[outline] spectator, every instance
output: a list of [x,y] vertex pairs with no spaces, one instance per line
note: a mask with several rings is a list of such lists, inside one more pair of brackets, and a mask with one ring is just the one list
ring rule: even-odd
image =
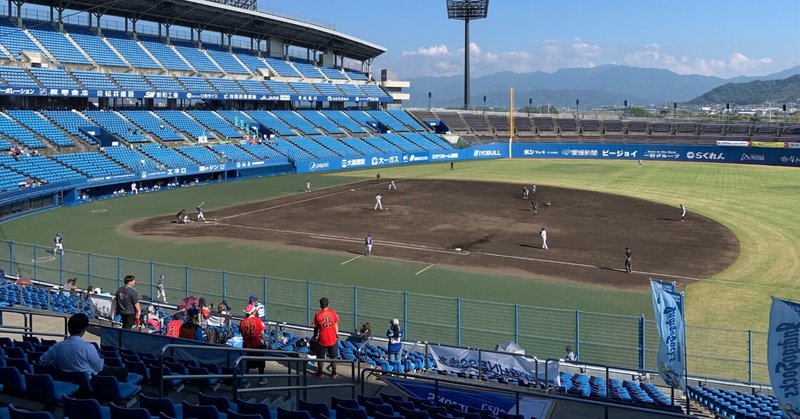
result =
[[221,315],[227,315],[228,313],[228,311],[226,309],[226,305],[223,301],[223,303],[219,303],[217,307],[217,313]]
[[82,339],[89,325],[89,318],[84,313],[75,313],[68,319],[68,327],[69,337],[51,347],[40,357],[39,364],[44,365],[55,364],[59,371],[68,372],[83,372],[90,380],[93,375],[110,375],[118,377],[127,377],[127,372],[123,369],[106,367],[95,346]]
[[387,331],[388,345],[387,350],[389,363],[399,362],[402,354],[402,338],[403,330],[400,328],[399,319],[392,319],[390,323],[390,327]]
[[139,301],[139,297],[135,287],[136,278],[132,275],[129,275],[124,278],[124,285],[117,290],[116,295],[116,312],[122,316],[122,329],[131,329],[141,315],[141,311]]
[[180,312],[173,313],[172,320],[167,324],[166,331],[166,336],[174,338],[180,337],[180,330],[183,324],[180,318],[181,316]]
[[179,336],[181,338],[199,341],[206,341],[204,330],[200,325],[200,309],[193,307],[187,310],[187,321],[180,327]]
[[[327,297],[322,297],[319,301],[321,309],[315,315],[312,322],[312,326],[314,329],[314,334],[313,338],[316,342],[316,355],[318,359],[322,359],[327,356],[328,359],[338,359],[338,328],[339,316],[333,309],[329,308],[329,301]],[[314,375],[321,378],[324,375],[323,362],[318,360],[318,367],[317,371]],[[337,378],[336,363],[331,363],[331,378]]]
[[[250,349],[266,349],[266,341],[265,326],[262,320],[256,316],[257,309],[253,304],[249,304],[245,309],[245,318],[240,323],[240,330],[243,340],[243,348]],[[265,368],[265,361],[248,361],[247,370],[255,364],[259,374],[263,375]],[[267,384],[267,379],[264,377],[259,377],[258,384],[263,386]],[[263,356],[263,354],[258,352],[250,352],[249,356]]]
[[358,337],[358,341],[362,343],[366,342],[372,338],[372,333],[371,326],[369,322],[365,322],[362,326],[359,332]]
[[149,326],[153,328],[159,334],[162,330],[162,322],[160,317],[156,311],[154,306],[150,305],[147,309],[147,314],[145,319],[145,323]]
[[200,297],[198,303],[198,308],[200,312],[200,316],[199,318],[201,327],[207,327],[207,321],[210,316],[211,312],[210,308],[207,305],[206,301],[204,297]]
[[577,357],[575,353],[573,351],[570,345],[566,345],[568,346],[565,346],[566,355],[565,356],[565,360],[571,362],[577,361]]
[[256,316],[265,321],[266,321],[266,309],[264,304],[260,303],[256,295],[251,295],[249,298],[249,304],[252,304],[256,309]]

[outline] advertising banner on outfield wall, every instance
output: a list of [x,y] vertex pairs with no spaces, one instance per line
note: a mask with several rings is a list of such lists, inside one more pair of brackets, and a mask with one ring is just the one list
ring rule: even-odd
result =
[[578,159],[610,159],[680,161],[757,164],[785,166],[800,166],[800,149],[782,148],[761,148],[726,146],[703,146],[643,144],[595,144],[573,143],[513,143],[512,148],[512,158],[555,158]]
[[768,341],[767,361],[770,380],[775,395],[780,402],[780,406],[786,417],[800,417],[800,367],[798,356],[800,352],[800,304],[791,301],[778,299],[773,296],[771,307]]

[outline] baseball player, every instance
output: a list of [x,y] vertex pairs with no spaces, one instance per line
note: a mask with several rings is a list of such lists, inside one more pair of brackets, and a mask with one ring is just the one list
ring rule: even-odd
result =
[[137,182],[132,182],[131,187],[131,193],[134,194],[138,194],[138,189],[136,183]]
[[308,192],[311,192],[311,185],[310,181],[307,181],[306,184],[306,190],[304,191]]
[[54,240],[55,246],[53,251],[53,255],[55,255],[59,252],[62,256],[64,255],[63,244],[63,239],[61,234],[57,233],[54,238]]
[[176,214],[177,222],[180,224],[185,224],[186,209],[182,209],[179,213]]
[[531,192],[530,190],[531,195],[535,197],[537,190],[537,188],[535,184],[532,184],[531,187]]
[[684,204],[680,204],[680,208],[679,206],[680,212],[680,221],[683,222],[684,222],[686,213],[686,208],[682,205]]
[[629,247],[626,247],[625,252],[625,264],[624,262],[626,273],[631,273],[632,271],[632,253]]
[[641,168],[642,166],[642,161],[643,160],[639,159],[637,161],[637,168]]
[[365,255],[370,256],[371,256],[371,253],[373,245],[373,238],[372,233],[370,233],[366,236],[365,241]]
[[157,299],[162,299],[165,304],[167,303],[165,291],[165,287],[164,283],[165,275],[161,274],[158,281],[157,286]]
[[531,199],[532,211],[535,213],[533,214],[538,214],[538,201],[532,200]]
[[397,189],[395,184],[394,180],[390,180],[389,184],[388,185],[388,190],[395,190]]
[[529,196],[529,191],[527,187],[525,186],[523,186],[523,191],[522,196],[523,194],[523,199],[525,199],[527,200]]
[[543,226],[540,232],[540,233],[542,244],[542,248],[543,250],[547,250],[549,249],[547,245],[547,233],[545,228]]
[[376,204],[375,205],[374,210],[383,210],[381,201],[382,197],[381,197],[380,193],[377,193],[375,197]]
[[206,221],[201,204],[201,205],[197,207],[197,221]]

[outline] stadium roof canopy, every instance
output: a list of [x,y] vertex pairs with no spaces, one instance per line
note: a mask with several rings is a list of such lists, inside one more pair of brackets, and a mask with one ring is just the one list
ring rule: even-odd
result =
[[23,3],[40,5],[60,9],[66,9],[181,26],[264,40],[273,37],[282,39],[290,45],[320,51],[324,51],[330,48],[334,53],[363,62],[372,59],[387,51],[384,47],[338,32],[333,28],[292,18],[260,11],[254,11],[204,0],[24,0]]

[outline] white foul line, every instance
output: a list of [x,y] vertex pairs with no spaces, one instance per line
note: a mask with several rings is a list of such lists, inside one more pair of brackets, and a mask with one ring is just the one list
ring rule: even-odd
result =
[[415,272],[415,277],[416,276],[425,271],[434,266],[434,264],[432,264],[427,267],[421,270],[416,273]]
[[357,256],[352,258],[346,261],[341,263],[340,265],[344,265],[359,258],[363,256],[364,255],[359,255]]

